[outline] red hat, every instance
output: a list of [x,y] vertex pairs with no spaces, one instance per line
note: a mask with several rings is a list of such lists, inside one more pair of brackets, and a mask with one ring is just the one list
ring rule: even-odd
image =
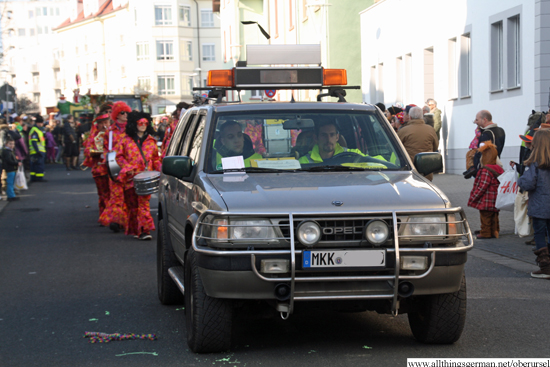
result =
[[418,107],[414,104],[410,104],[408,105],[404,108],[404,112],[408,114],[409,114],[410,109],[413,107]]
[[121,101],[118,101],[113,104],[112,108],[111,119],[114,121],[116,121],[119,114],[123,111],[130,113],[132,111],[131,109],[125,102]]
[[533,138],[533,136],[531,135],[525,134],[527,135],[519,135],[520,139],[525,142],[530,143],[532,142]]

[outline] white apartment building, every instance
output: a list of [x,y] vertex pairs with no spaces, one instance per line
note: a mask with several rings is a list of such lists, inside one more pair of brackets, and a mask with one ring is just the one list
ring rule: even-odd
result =
[[435,98],[443,114],[442,143],[446,149],[444,156],[448,173],[462,173],[465,169],[465,154],[474,135],[475,127],[472,123],[478,111],[485,109],[493,114],[493,121],[506,130],[506,143],[501,157],[506,166],[510,160],[517,161],[521,142],[518,135],[524,133],[530,110],[548,111],[548,95],[550,84],[550,0],[489,0],[485,1],[463,0],[382,0],[361,13],[361,33],[364,101],[370,103],[383,102],[388,105],[398,102],[423,106],[427,98]]
[[66,0],[43,0],[41,1],[13,1],[1,2],[0,7],[3,15],[1,20],[3,55],[1,70],[2,83],[6,82],[12,85],[16,90],[18,97],[26,96],[40,107],[37,112],[45,113],[45,106],[55,106],[57,102],[56,90],[60,94],[59,63],[55,43],[56,36],[52,29],[60,23],[67,15],[66,6]]
[[72,96],[72,91],[79,87],[81,95],[89,91],[93,94],[149,94],[147,103],[151,106],[153,115],[173,110],[179,101],[192,101],[192,88],[204,84],[208,70],[221,68],[222,61],[221,54],[219,19],[212,13],[212,1],[197,0],[69,0],[72,15],[55,29],[59,38],[60,60],[63,90],[66,95]]
[[381,0],[361,13],[361,60],[363,72],[363,100],[368,103],[384,102],[388,106],[396,102],[423,106],[427,98],[434,98],[443,113],[442,141],[447,173],[462,173],[465,169],[465,154],[474,135],[475,127],[472,123],[478,111],[485,109],[492,113],[494,122],[506,130],[506,144],[501,158],[506,167],[511,159],[517,161],[521,142],[518,135],[523,134],[531,110],[548,110],[550,77],[550,0]]

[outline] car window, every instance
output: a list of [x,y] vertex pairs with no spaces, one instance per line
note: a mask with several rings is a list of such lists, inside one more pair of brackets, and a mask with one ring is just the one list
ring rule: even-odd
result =
[[179,155],[183,149],[184,139],[191,123],[196,115],[196,110],[184,116],[183,120],[179,122],[174,133],[173,133],[168,150],[168,156]]
[[245,168],[303,170],[342,169],[395,170],[406,169],[407,162],[387,122],[372,111],[307,111],[288,113],[263,111],[254,113],[220,114],[216,116],[214,135],[208,148],[213,158],[209,168],[209,172],[223,172],[225,161],[227,169],[230,160],[222,159],[232,157],[242,157]]
[[191,138],[191,143],[188,149],[188,155],[192,160],[192,164],[195,165],[199,158],[201,144],[203,139],[206,120],[206,116],[202,114],[199,118],[199,121],[195,130]]

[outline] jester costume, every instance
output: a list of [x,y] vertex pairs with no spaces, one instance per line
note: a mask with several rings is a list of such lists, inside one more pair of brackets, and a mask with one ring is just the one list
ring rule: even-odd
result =
[[[156,141],[151,135],[145,133],[142,138],[125,135],[117,146],[117,162],[122,168],[118,178],[124,185],[124,196],[125,202],[128,212],[128,221],[125,234],[139,236],[143,233],[148,233],[155,229],[154,221],[150,213],[150,205],[149,203],[151,195],[142,196],[138,196],[135,191],[133,184],[133,177],[137,174],[144,171],[161,171],[161,163],[157,146]],[[141,146],[142,156],[139,146]]]
[[[126,228],[128,219],[127,209],[124,200],[124,183],[118,176],[115,180],[109,179],[109,186],[110,196],[106,207],[100,217],[100,223],[105,226],[109,226],[109,228],[116,232],[121,228]],[[104,152],[109,152],[109,139],[112,134],[112,150],[116,151],[118,145],[125,135],[126,121],[122,121],[118,120],[118,115],[122,112],[130,113],[132,109],[125,103],[120,101],[114,103],[112,108],[111,119],[115,121],[104,135]]]
[[[101,216],[105,209],[109,200],[110,195],[109,186],[109,179],[107,167],[104,161],[103,153],[94,153],[94,150],[98,150],[97,144],[100,143],[102,148],[103,144],[101,141],[104,136],[103,132],[99,131],[94,124],[88,138],[84,143],[84,154],[85,158],[83,165],[91,168],[92,175],[96,184],[99,199],[98,203],[99,207],[99,216]],[[106,114],[98,117],[96,120],[110,117]]]

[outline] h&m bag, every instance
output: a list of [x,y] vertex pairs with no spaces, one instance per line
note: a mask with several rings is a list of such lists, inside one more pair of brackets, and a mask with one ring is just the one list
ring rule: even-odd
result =
[[508,169],[502,174],[498,178],[499,182],[500,182],[497,194],[497,198],[495,203],[495,207],[500,210],[514,211],[515,203],[518,192],[518,186],[517,182],[518,178],[518,175],[515,169]]

